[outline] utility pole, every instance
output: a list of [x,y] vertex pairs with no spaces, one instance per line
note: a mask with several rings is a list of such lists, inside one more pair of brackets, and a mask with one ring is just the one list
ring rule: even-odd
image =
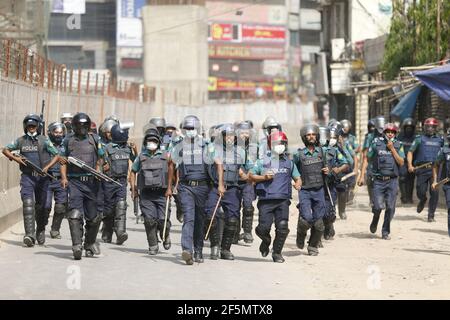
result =
[[441,27],[440,23],[441,11],[440,9],[441,5],[441,0],[437,0],[437,30],[436,45],[437,57],[437,61],[441,59],[441,50],[440,46],[441,38]]

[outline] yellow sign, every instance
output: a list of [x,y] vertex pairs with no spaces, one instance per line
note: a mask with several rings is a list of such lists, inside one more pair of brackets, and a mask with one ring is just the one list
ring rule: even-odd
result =
[[208,77],[208,91],[216,91],[217,89],[217,78],[215,77]]

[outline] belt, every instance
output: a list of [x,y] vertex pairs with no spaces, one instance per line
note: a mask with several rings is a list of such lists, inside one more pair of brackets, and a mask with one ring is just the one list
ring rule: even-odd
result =
[[378,180],[387,181],[393,179],[397,178],[396,177],[386,176],[374,176],[374,178]]
[[69,179],[74,179],[78,180],[82,182],[91,182],[96,178],[92,176],[77,176],[75,177],[69,177]]
[[192,187],[199,186],[205,186],[209,185],[209,181],[207,180],[181,180],[180,183],[184,185],[187,185]]

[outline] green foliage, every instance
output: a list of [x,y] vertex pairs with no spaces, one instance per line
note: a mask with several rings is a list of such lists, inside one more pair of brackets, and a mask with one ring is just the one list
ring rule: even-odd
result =
[[438,61],[445,58],[446,54],[449,49],[450,35],[450,1],[444,0],[440,0],[441,10],[441,27],[440,55],[437,54],[437,6],[438,0],[417,0],[415,9],[411,1],[406,13],[403,4],[403,0],[393,0],[393,6],[394,10],[391,25],[390,32],[385,47],[385,53],[382,65],[382,69],[385,73],[387,79],[392,79],[396,77],[401,67],[421,65]]

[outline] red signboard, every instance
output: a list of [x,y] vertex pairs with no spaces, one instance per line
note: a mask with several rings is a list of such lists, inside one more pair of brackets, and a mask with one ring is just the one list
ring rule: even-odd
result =
[[242,25],[242,42],[275,42],[284,43],[286,39],[286,29],[282,27],[271,26],[253,25]]
[[212,40],[219,41],[229,41],[233,40],[233,25],[231,24],[216,23],[212,23],[210,26],[210,37]]

